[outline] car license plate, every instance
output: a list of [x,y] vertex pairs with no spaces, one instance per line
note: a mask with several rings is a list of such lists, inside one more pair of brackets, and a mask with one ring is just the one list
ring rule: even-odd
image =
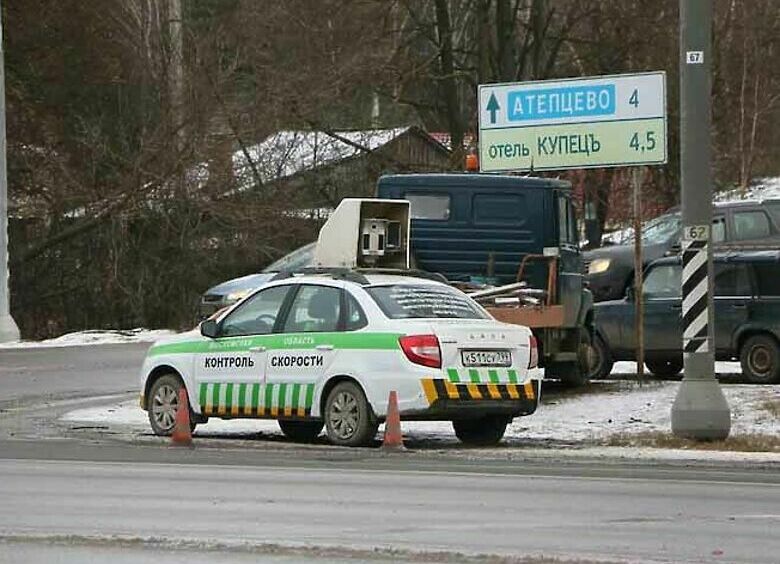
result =
[[511,366],[512,360],[510,351],[504,350],[485,351],[469,350],[462,350],[461,357],[463,366],[468,367],[493,366]]

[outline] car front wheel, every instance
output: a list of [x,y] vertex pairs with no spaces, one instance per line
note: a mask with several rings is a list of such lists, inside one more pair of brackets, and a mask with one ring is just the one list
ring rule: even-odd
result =
[[771,384],[780,381],[780,351],[777,342],[771,337],[767,335],[756,335],[747,339],[740,350],[740,358],[743,374],[751,383],[762,384]]
[[365,446],[375,437],[378,427],[378,423],[368,402],[360,386],[350,380],[338,383],[330,392],[325,403],[325,421],[327,436],[332,443],[342,446]]
[[[150,391],[148,403],[148,416],[153,432],[159,436],[170,436],[174,430],[176,414],[179,407],[179,390],[183,388],[183,383],[176,374],[166,374],[157,379],[153,384]],[[193,432],[196,426],[194,414],[190,411],[190,427]]]
[[465,444],[476,446],[492,446],[498,444],[504,436],[509,420],[508,416],[498,416],[494,415],[471,419],[467,419],[455,420],[452,422],[454,431],[458,439]]

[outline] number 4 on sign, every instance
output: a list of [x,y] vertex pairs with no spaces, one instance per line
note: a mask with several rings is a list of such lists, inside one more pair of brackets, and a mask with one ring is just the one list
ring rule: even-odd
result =
[[638,89],[634,89],[629,99],[629,104],[635,107],[635,108],[638,107],[639,103],[638,96]]

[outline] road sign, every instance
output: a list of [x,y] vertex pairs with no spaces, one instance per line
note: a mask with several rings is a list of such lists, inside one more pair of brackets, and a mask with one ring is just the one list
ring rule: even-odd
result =
[[667,163],[666,87],[665,72],[646,73],[506,84],[487,84],[478,86],[479,118],[480,167],[483,172],[628,166]]

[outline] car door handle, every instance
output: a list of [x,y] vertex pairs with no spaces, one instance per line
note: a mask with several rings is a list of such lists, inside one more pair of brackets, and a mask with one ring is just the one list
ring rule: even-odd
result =
[[334,349],[334,346],[330,344],[319,344],[321,345],[316,345],[316,350],[323,351],[330,351]]
[[266,352],[267,348],[264,346],[260,345],[258,346],[250,347],[249,350],[251,352],[258,352],[263,353],[261,352]]
[[747,308],[747,304],[745,303],[736,303],[732,304],[732,306],[733,309],[745,309]]
[[669,306],[671,307],[669,308],[676,310],[680,310],[682,309],[682,305],[680,304],[674,304]]

